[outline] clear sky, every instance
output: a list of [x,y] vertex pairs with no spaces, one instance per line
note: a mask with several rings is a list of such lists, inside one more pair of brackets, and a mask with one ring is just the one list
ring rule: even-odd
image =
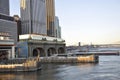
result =
[[[62,29],[62,38],[66,40],[67,45],[77,45],[79,41],[80,42],[83,44],[91,44],[89,43],[98,44],[105,44],[116,43],[120,43],[120,0],[55,0],[56,17],[57,16],[58,16],[60,21],[60,25]],[[19,0],[10,0],[10,1],[11,15],[16,14],[20,14],[19,5]]]

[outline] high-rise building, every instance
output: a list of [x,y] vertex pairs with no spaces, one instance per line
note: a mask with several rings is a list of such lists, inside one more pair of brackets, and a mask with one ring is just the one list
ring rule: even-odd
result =
[[61,26],[59,26],[58,34],[58,38],[61,38]]
[[48,36],[52,36],[55,37],[55,31],[54,33],[55,29],[55,1],[53,0],[46,0],[46,7],[47,21],[47,34]]
[[21,0],[21,5],[20,3],[21,9],[21,20],[22,30],[22,34],[45,34],[46,35],[47,34],[46,19],[46,11],[45,4],[45,0]]
[[9,0],[0,0],[0,13],[4,14],[9,15]]
[[17,36],[18,42],[19,40],[19,35],[21,35],[21,21],[18,15],[14,15],[13,17],[15,22],[17,23],[17,34],[18,32]]
[[56,15],[55,17],[55,37],[60,38],[61,38],[61,28],[59,24],[59,19]]

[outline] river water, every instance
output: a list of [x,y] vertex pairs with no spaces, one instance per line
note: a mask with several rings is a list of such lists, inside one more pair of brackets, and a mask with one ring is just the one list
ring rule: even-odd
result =
[[9,73],[0,73],[0,80],[120,80],[120,56],[102,56],[101,55],[100,60],[98,64],[89,63],[79,64],[81,63],[73,64],[43,64],[42,66],[42,70],[41,70],[34,72],[25,72]]

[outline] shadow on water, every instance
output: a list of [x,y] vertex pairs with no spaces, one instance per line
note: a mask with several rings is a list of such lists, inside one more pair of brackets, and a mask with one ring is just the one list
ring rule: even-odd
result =
[[[0,73],[0,80],[64,80],[61,78],[65,78],[65,79],[68,78],[70,74],[71,73],[75,73],[76,75],[79,70],[81,73],[81,70],[84,74],[85,70],[85,69],[89,71],[90,68],[91,70],[92,66],[98,65],[96,64],[43,64],[42,66],[42,70],[37,71],[33,72],[23,72],[9,73]],[[66,74],[68,74],[69,72],[69,75]],[[66,78],[64,77],[66,76]]]
[[37,80],[37,72],[16,72],[14,73],[0,73],[0,80]]

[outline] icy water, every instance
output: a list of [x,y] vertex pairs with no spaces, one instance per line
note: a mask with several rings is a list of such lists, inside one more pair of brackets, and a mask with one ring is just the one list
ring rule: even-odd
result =
[[97,64],[90,64],[92,63],[86,64],[46,64],[42,65],[42,70],[40,70],[36,72],[31,72],[27,73],[29,72],[13,73],[0,73],[0,80],[120,80],[120,56],[101,56],[100,58],[100,62]]

